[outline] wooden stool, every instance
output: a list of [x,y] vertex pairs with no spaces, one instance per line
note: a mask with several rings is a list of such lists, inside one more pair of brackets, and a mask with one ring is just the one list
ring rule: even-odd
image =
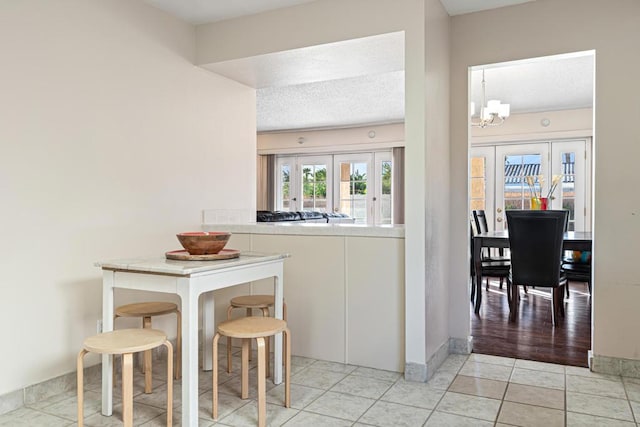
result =
[[173,349],[164,332],[151,329],[124,329],[100,334],[86,338],[83,344],[83,348],[79,353],[77,359],[77,380],[78,426],[83,427],[83,358],[86,353],[90,352],[102,354],[122,355],[122,410],[123,422],[125,427],[133,426],[133,353],[150,350],[162,345],[166,346],[167,350],[167,426],[172,426],[173,368]]
[[242,339],[242,363],[241,386],[241,399],[248,399],[249,365],[248,355],[250,350],[250,339],[256,339],[258,351],[257,367],[258,387],[258,427],[266,427],[266,400],[265,365],[266,360],[265,349],[265,338],[283,332],[284,347],[285,391],[285,407],[290,408],[290,379],[291,347],[290,332],[285,321],[269,317],[244,317],[238,319],[226,321],[219,324],[213,340],[213,417],[215,421],[218,416],[218,343],[221,336]]
[[[136,303],[120,306],[115,309],[114,321],[119,317],[142,317],[143,321],[143,328],[152,329],[151,317],[175,313],[177,318],[177,335],[175,365],[174,373],[175,379],[180,379],[181,375],[181,314],[177,304],[168,302],[144,302],[140,303]],[[143,371],[145,374],[145,393],[151,393],[152,387],[152,352],[149,350],[144,353]]]
[[[231,320],[231,314],[233,309],[240,308],[246,309],[246,316],[248,317],[252,316],[252,310],[257,309],[262,311],[263,317],[270,317],[269,308],[275,306],[275,297],[272,295],[243,295],[231,299],[227,312],[227,320]],[[227,337],[227,372],[232,373],[232,347],[231,338]],[[266,377],[270,377],[270,365],[269,361],[270,355],[270,341],[266,340],[266,355],[267,359],[266,370]],[[286,303],[283,303],[283,319],[287,321],[287,312]],[[249,360],[251,360],[251,356],[249,354]]]

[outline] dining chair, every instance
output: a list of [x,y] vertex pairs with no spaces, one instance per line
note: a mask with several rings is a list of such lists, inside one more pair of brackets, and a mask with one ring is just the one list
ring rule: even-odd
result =
[[[489,231],[486,215],[484,210],[473,210],[472,212],[477,233],[485,233]],[[491,256],[491,248],[483,248],[482,257],[483,255],[483,261],[491,261],[505,263],[509,263],[509,256],[505,256],[504,252],[504,248],[498,248],[498,256]],[[489,282],[488,277],[495,277],[487,274],[487,278],[485,288],[489,290]],[[500,285],[500,289],[503,289],[503,280],[505,276],[500,276]]]
[[[592,274],[591,261],[590,259],[584,262],[580,260],[576,260],[571,257],[564,257],[562,264],[562,270],[566,277],[568,282],[570,281],[581,282],[587,283],[589,294],[591,296],[592,289],[591,278]],[[567,290],[568,288],[568,283],[567,284]]]
[[[509,261],[493,260],[482,259],[480,267],[480,277],[499,277],[501,282],[505,279],[508,279],[510,269],[510,265]],[[482,290],[482,280],[476,281],[475,267],[473,259],[474,247],[474,239],[475,233],[473,224],[470,224],[470,237],[471,259],[470,272],[472,279],[471,296],[471,300],[474,305],[474,312],[479,315],[481,298],[479,298],[480,293]]]
[[511,257],[511,273],[508,279],[511,293],[510,302],[510,321],[516,321],[519,304],[519,296],[518,285],[552,288],[552,322],[554,326],[558,324],[558,315],[564,316],[564,287],[566,283],[566,277],[561,268],[563,249],[564,226],[566,219],[567,211],[548,210],[544,211],[509,210],[505,212],[507,219]]

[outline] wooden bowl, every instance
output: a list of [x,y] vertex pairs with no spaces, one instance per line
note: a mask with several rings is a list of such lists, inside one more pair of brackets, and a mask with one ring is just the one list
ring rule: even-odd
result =
[[177,237],[179,241],[184,248],[191,255],[199,255],[216,254],[224,248],[232,234],[228,232],[185,232],[177,234]]

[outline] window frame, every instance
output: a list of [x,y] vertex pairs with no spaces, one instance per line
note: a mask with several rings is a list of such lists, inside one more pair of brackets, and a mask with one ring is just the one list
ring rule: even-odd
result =
[[274,193],[276,199],[274,205],[276,210],[285,210],[283,205],[282,168],[288,164],[290,168],[290,202],[288,211],[304,211],[303,190],[303,165],[327,165],[327,182],[326,187],[327,193],[326,212],[339,212],[336,208],[339,204],[339,176],[336,177],[340,161],[353,160],[367,162],[367,195],[366,199],[367,207],[367,225],[378,225],[381,217],[382,204],[376,202],[382,199],[382,162],[390,161],[392,166],[391,200],[391,224],[393,224],[394,183],[393,178],[393,157],[391,149],[370,151],[327,154],[311,154],[307,155],[293,154],[276,155],[276,164],[274,182],[276,187]]

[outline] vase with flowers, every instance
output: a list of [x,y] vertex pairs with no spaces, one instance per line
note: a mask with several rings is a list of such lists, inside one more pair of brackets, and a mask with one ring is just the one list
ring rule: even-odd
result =
[[553,193],[562,179],[562,174],[552,176],[552,182],[546,195],[546,197],[542,197],[542,192],[544,184],[544,175],[531,175],[525,177],[525,181],[528,185],[531,196],[531,210],[547,210],[549,201],[553,200]]

